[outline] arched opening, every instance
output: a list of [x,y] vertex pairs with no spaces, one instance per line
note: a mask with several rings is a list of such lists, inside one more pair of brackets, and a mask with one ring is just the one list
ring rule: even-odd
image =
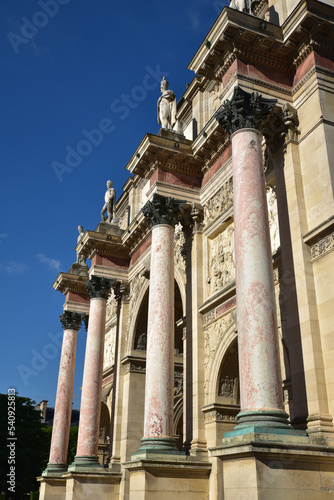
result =
[[110,416],[109,411],[107,405],[103,402],[101,402],[100,428],[98,443],[98,454],[100,463],[104,465],[106,462],[109,455],[110,428]]
[[[149,288],[145,294],[139,309],[139,313],[138,313],[135,327],[134,344],[134,350],[146,351],[147,334],[148,312]],[[183,318],[183,306],[179,287],[176,281],[174,281],[175,304],[174,307],[175,329],[175,345],[174,347],[176,355],[182,355],[183,351],[183,327],[180,320]]]
[[223,359],[219,373],[217,388],[219,398],[224,401],[225,404],[238,405],[240,400],[239,379],[238,350],[238,346],[237,339],[234,339],[228,349]]

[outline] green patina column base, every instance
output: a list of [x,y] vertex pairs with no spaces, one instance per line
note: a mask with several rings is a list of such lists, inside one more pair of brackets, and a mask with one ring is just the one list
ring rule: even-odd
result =
[[224,438],[231,438],[235,436],[239,436],[249,434],[275,434],[291,436],[306,436],[306,432],[301,430],[294,430],[288,420],[288,414],[283,411],[256,411],[252,412],[240,412],[237,416],[237,425],[233,431],[224,433]]
[[74,461],[68,468],[68,472],[81,471],[84,469],[103,468],[103,466],[99,462],[98,456],[75,456]]
[[56,476],[60,476],[68,470],[68,467],[66,463],[48,463],[46,468],[42,473],[42,477]]
[[142,444],[138,450],[132,454],[131,460],[144,459],[157,459],[165,457],[172,454],[173,457],[180,456],[185,456],[185,452],[178,450],[176,446],[175,439],[171,438],[142,438],[141,441]]

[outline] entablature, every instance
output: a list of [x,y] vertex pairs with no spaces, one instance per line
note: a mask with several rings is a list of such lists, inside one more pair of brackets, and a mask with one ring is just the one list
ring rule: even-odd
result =
[[192,142],[184,138],[180,138],[180,134],[169,132],[167,137],[150,134],[146,134],[139,146],[126,167],[131,173],[136,174],[142,177],[149,178],[158,167],[172,171],[181,173],[195,177],[201,177],[202,175],[199,161],[194,158],[192,152]]
[[220,80],[227,71],[235,59],[245,60],[249,64],[254,64],[292,76],[297,68],[305,59],[311,51],[317,50],[325,54],[333,54],[334,48],[334,35],[332,14],[330,6],[312,0],[303,0],[281,27],[270,22],[237,10],[225,7],[187,68],[210,80]]
[[64,295],[69,292],[83,294],[88,296],[88,292],[87,292],[85,287],[85,283],[88,279],[88,277],[82,276],[76,274],[60,272],[58,275],[54,283],[53,282],[53,287],[56,291],[60,291]]

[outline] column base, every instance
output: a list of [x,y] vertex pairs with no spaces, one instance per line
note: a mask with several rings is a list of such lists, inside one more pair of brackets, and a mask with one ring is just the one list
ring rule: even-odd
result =
[[48,463],[46,468],[42,473],[42,477],[56,476],[60,476],[68,470],[68,467],[66,463]]
[[142,438],[141,441],[142,444],[138,450],[132,454],[131,460],[136,460],[140,458],[147,458],[145,459],[154,458],[159,458],[159,456],[171,455],[174,456],[180,455],[181,456],[185,456],[185,451],[179,451],[176,446],[175,439],[173,438]]
[[99,462],[98,456],[75,456],[74,461],[68,468],[68,472],[83,471],[95,469],[103,469],[103,467]]
[[237,435],[252,433],[270,433],[274,434],[276,433],[281,434],[306,436],[305,431],[296,431],[291,425],[288,420],[288,414],[283,411],[251,411],[249,412],[240,412],[237,416],[237,426],[231,431],[224,434],[224,437],[229,437]]

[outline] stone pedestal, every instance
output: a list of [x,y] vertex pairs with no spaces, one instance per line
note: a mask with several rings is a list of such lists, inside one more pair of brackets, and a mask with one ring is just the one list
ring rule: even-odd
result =
[[96,467],[99,465],[98,456],[98,440],[101,404],[103,361],[106,309],[106,301],[114,280],[92,276],[90,280],[86,282],[86,288],[91,297],[84,370],[80,414],[77,453],[74,461],[68,470],[75,471],[84,467]]
[[59,372],[57,391],[52,433],[49,462],[42,476],[59,475],[67,470],[67,457],[69,436],[72,408],[72,404],[75,364],[77,335],[83,316],[83,315],[68,311],[65,311],[60,317],[64,330]]
[[209,497],[209,477],[211,469],[211,464],[207,462],[201,462],[193,460],[189,457],[175,457],[171,461],[161,456],[150,460],[140,460],[123,464],[124,468],[130,473],[129,484],[129,500],[168,500],[172,499],[193,500],[207,500]]
[[59,498],[69,500],[96,499],[119,500],[120,485],[122,474],[118,472],[114,472],[108,469],[89,467],[86,471],[83,467],[81,471],[69,472],[64,475],[64,479],[66,479],[66,492],[64,496]]
[[224,492],[217,499],[232,500],[239,498],[244,498],[248,500],[271,499],[294,500],[298,498],[309,500],[332,498],[334,491],[334,448],[315,446],[311,445],[307,436],[290,435],[280,434],[275,428],[275,433],[247,433],[229,438],[224,438],[222,446],[211,449],[212,456],[221,459],[220,475],[217,479],[218,483],[218,491]]
[[58,500],[66,498],[66,480],[62,477],[40,477],[36,479],[40,482],[39,496],[39,500]]
[[144,215],[153,226],[152,233],[148,325],[146,365],[144,433],[141,447],[133,454],[132,458],[147,457],[152,454],[170,453],[174,454],[178,453],[173,435],[173,404],[174,372],[174,255],[173,248],[175,219],[183,204],[172,199],[155,195],[152,202],[148,202],[143,209]]

